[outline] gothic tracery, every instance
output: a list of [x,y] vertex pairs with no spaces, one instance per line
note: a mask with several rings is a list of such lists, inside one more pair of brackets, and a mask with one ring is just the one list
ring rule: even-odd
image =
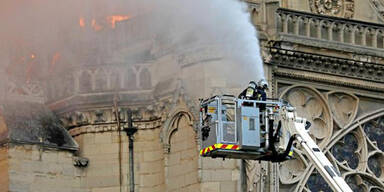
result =
[[[312,129],[311,133],[328,157],[341,173],[353,190],[365,192],[375,191],[383,191],[384,183],[384,110],[376,111],[364,116],[358,117],[357,113],[359,106],[359,98],[352,94],[344,92],[329,92],[324,94],[326,98],[321,103],[320,101],[323,96],[312,88],[304,86],[295,86],[287,88],[282,94],[281,98],[288,100],[291,104],[298,108],[298,115],[306,117],[310,114],[319,117],[313,114],[321,114],[322,122],[326,122],[327,117],[326,114],[336,123],[331,126],[324,126],[329,124],[320,124],[320,126],[315,125]],[[296,150],[295,153],[296,160],[282,163],[280,166],[280,179],[281,185],[290,188],[295,191],[332,191],[325,181],[314,168],[314,165],[306,159],[305,155],[300,150]],[[319,139],[319,130],[325,133],[323,139]],[[320,129],[315,132],[313,129]],[[309,121],[314,121],[310,117]]]

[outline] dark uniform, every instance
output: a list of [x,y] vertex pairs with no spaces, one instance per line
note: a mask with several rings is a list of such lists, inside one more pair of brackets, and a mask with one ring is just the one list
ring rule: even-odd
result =
[[238,97],[238,98],[242,99],[253,100],[257,100],[258,98],[258,96],[256,88],[257,86],[255,82],[253,81],[251,81],[246,89],[241,92]]
[[242,99],[253,100],[257,100],[266,101],[266,93],[265,91],[266,87],[258,85],[256,85],[256,83],[252,81],[251,81],[246,89],[241,92],[238,97],[238,98]]

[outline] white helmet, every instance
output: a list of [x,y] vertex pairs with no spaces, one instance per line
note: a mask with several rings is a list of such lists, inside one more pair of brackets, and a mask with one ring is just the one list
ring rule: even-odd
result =
[[264,79],[260,79],[262,80],[259,80],[257,84],[258,86],[259,87],[264,89],[268,89],[268,84],[266,80]]

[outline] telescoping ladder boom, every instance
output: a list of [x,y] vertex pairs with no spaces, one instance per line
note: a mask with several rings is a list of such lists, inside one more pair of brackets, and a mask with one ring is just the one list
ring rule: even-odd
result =
[[290,133],[295,136],[299,144],[309,159],[313,162],[317,169],[330,186],[335,192],[352,192],[352,190],[341,176],[341,175],[330,162],[325,155],[320,149],[310,136],[309,137],[308,131],[305,126],[306,124],[306,120],[302,118],[297,117],[295,111],[287,108],[283,108],[281,115],[282,119],[281,119],[283,127],[287,128]]

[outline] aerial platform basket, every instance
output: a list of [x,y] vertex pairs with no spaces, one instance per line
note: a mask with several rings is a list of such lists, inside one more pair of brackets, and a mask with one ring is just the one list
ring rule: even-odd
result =
[[282,106],[282,102],[275,100],[264,101],[239,99],[230,95],[218,95],[205,100],[201,100],[200,107],[200,119],[199,134],[202,142],[201,145],[200,155],[204,156],[240,159],[252,159],[256,160],[270,154],[268,147],[268,120],[267,116],[271,117],[271,114],[277,113],[277,109]]

